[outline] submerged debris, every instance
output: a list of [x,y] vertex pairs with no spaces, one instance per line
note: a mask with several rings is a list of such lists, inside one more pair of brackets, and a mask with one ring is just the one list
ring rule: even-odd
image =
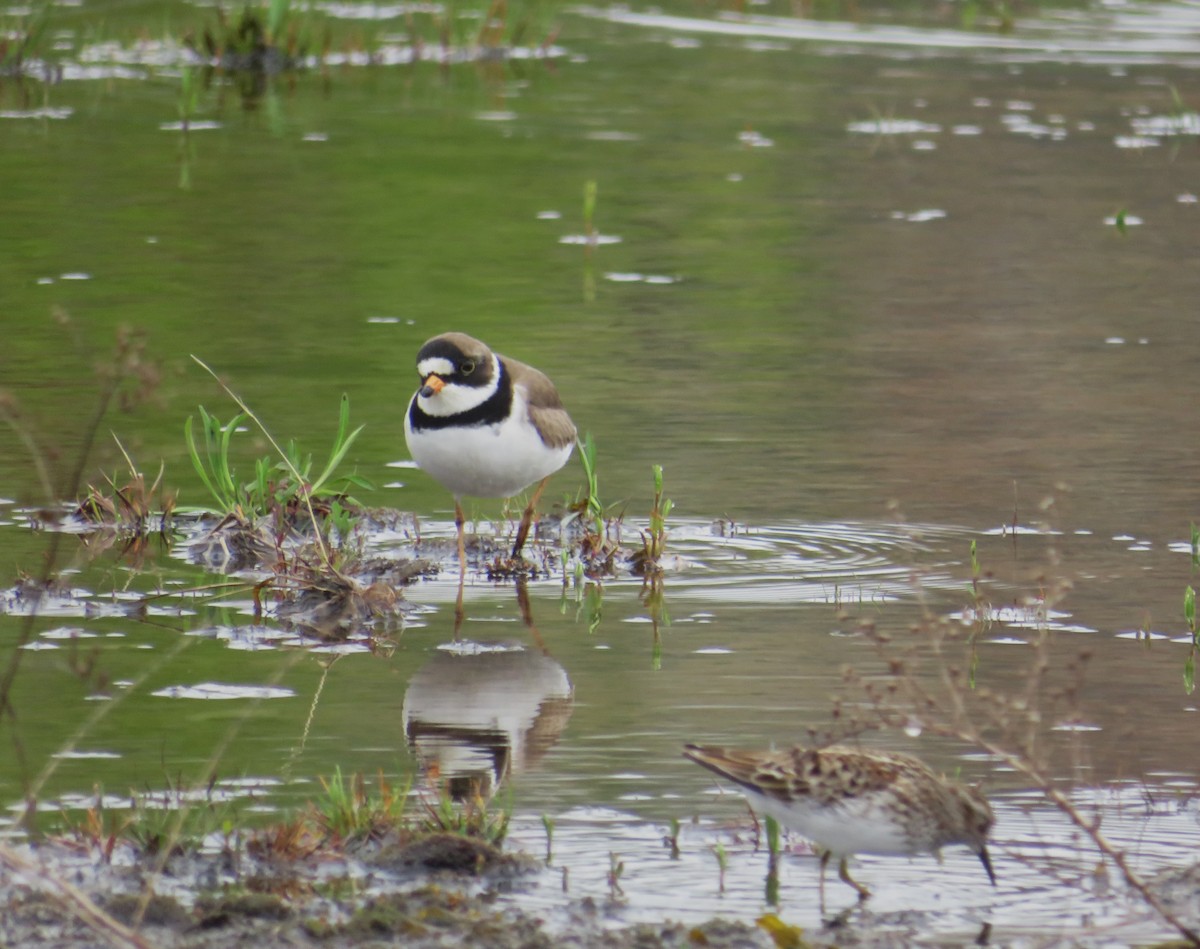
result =
[[523,855],[507,854],[494,844],[482,839],[446,832],[440,832],[422,836],[415,840],[385,842],[369,860],[370,865],[398,870],[445,870],[463,874],[478,875],[492,871],[501,871],[505,873],[526,872],[538,866],[536,861]]

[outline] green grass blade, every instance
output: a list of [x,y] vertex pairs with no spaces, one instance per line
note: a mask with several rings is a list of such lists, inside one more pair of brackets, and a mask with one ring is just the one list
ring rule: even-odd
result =
[[776,855],[779,853],[780,845],[780,830],[778,822],[772,816],[766,816],[765,819],[768,848],[769,854]]
[[311,490],[314,495],[321,491],[345,458],[351,446],[365,426],[360,426],[347,434],[349,423],[349,400],[347,395],[343,394],[341,401],[339,413],[339,423],[330,457],[320,476],[312,483]]
[[289,15],[291,4],[290,0],[271,0],[268,15],[267,33],[269,41],[275,44],[279,44],[283,28]]
[[194,467],[202,482],[221,508],[227,510],[225,500],[209,475],[196,444],[193,428],[193,419],[190,415],[185,422],[185,436],[189,453]]
[[232,437],[237,427],[245,420],[245,416],[239,413],[231,419],[227,425],[222,428],[214,417],[213,423],[217,426],[220,433],[218,461],[219,465],[217,473],[231,501],[231,507],[237,504],[240,492],[235,481],[235,473],[230,463],[229,448]]

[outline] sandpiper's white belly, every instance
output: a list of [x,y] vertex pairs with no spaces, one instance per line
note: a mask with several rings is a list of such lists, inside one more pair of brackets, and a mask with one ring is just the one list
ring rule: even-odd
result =
[[547,445],[529,420],[524,399],[520,397],[518,388],[511,415],[499,424],[462,427],[452,426],[413,432],[407,412],[405,416],[405,431],[408,448],[418,465],[457,496],[466,495],[478,497],[511,497],[561,468],[572,454],[573,442],[557,449]]
[[913,840],[907,832],[904,818],[890,807],[887,794],[874,794],[861,798],[845,800],[837,806],[822,805],[808,800],[794,800],[789,805],[755,793],[751,798],[755,808],[776,818],[782,825],[792,828],[809,840],[839,855],[862,853],[885,855],[908,855],[932,849],[919,840]]

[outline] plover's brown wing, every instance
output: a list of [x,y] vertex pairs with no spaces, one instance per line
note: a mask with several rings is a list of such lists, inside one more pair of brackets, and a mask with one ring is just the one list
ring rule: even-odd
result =
[[569,415],[564,408],[555,386],[545,374],[534,368],[517,360],[500,356],[515,386],[520,386],[525,390],[530,418],[545,444],[552,448],[562,448],[576,440],[576,428]]
[[546,444],[553,448],[562,448],[576,441],[576,427],[565,410],[561,408],[539,408],[531,406],[530,411],[531,419]]

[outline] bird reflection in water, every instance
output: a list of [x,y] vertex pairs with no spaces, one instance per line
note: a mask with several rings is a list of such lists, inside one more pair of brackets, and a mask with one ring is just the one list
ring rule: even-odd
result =
[[564,668],[543,651],[512,642],[479,642],[458,639],[440,646],[436,655],[412,676],[404,699],[403,720],[406,736],[426,780],[455,800],[489,800],[508,776],[533,766],[557,743],[573,710],[573,686]]
[[573,710],[573,687],[564,668],[553,659],[516,643],[486,643],[459,641],[441,646],[436,656],[414,674],[406,693],[403,714],[406,737],[420,764],[422,773],[456,800],[489,799],[508,775],[535,765],[559,739]]

